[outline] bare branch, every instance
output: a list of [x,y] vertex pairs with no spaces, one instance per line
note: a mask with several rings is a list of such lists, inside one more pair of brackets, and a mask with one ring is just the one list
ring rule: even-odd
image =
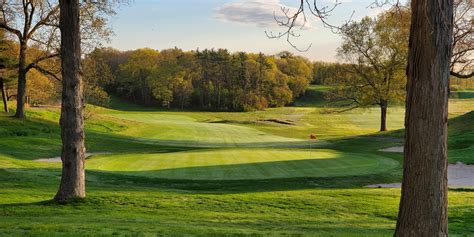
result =
[[40,19],[30,31],[27,36],[29,38],[42,26],[50,26],[59,27],[58,25],[52,24],[51,23],[51,17],[52,17],[59,12],[59,5],[58,5],[54,7],[53,7],[44,18]]
[[[276,34],[272,32],[265,31],[266,36],[270,39],[274,39],[285,38],[288,43],[296,50],[302,52],[306,52],[311,48],[312,44],[302,49],[297,46],[293,43],[293,39],[301,36],[294,31],[297,26],[301,31],[305,27],[308,22],[307,18],[307,14],[314,16],[321,21],[323,26],[330,29],[334,32],[340,31],[339,27],[329,23],[327,19],[330,15],[336,8],[341,3],[336,0],[333,5],[325,6],[319,6],[317,0],[313,0],[311,3],[310,0],[300,0],[299,6],[294,13],[290,13],[290,8],[285,7],[281,6],[281,12],[283,15],[283,19],[278,19],[274,11],[274,18],[278,26],[285,28],[286,29]],[[298,23],[301,18],[300,25]]]
[[31,68],[33,68],[45,75],[49,76],[58,81],[61,81],[61,78],[53,72],[50,71],[36,64]]
[[61,56],[60,55],[59,53],[53,53],[55,54],[51,54],[39,57],[36,59],[26,67],[26,71],[31,70],[29,69],[35,68],[37,67],[39,63],[45,60],[50,59],[57,57]]
[[458,78],[462,79],[466,79],[470,78],[474,76],[474,71],[473,71],[468,74],[462,74],[457,72],[451,71],[450,70],[450,75],[451,75]]

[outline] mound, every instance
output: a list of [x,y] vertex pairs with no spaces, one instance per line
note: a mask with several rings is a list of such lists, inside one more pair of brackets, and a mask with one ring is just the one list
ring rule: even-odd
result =
[[462,162],[468,164],[474,164],[474,110],[461,116],[449,120],[449,140],[448,138],[449,146],[449,159],[451,163]]

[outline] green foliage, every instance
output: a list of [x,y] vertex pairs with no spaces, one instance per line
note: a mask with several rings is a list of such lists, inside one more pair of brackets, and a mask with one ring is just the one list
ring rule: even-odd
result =
[[334,81],[336,81],[339,77],[344,76],[344,73],[348,71],[350,66],[351,65],[337,63],[319,62],[315,62],[313,65],[313,79],[312,83],[314,84],[321,85],[329,84]]
[[383,107],[390,103],[395,103],[403,101],[406,81],[404,73],[406,64],[408,45],[408,34],[407,25],[409,25],[409,12],[405,10],[392,9],[379,15],[378,18],[365,17],[360,22],[352,22],[345,25],[341,31],[343,42],[339,49],[339,56],[349,64],[343,67],[344,69],[338,76],[326,81],[326,83],[335,86],[329,95],[329,99],[337,101],[343,100],[347,101],[346,105],[350,105],[356,107],[363,107],[377,105]]
[[5,36],[4,31],[0,29],[0,78],[5,82],[9,82],[13,81],[15,76],[14,67],[15,60],[16,60],[14,55],[12,55],[11,49],[14,43],[10,41],[5,38]]
[[[129,52],[121,52],[110,49],[98,49],[85,60],[90,61],[92,72],[89,81],[97,81],[101,88],[108,92],[144,105],[220,111],[248,111],[261,110],[266,108],[283,106],[291,103],[306,90],[311,80],[312,65],[307,59],[283,53],[278,56],[268,56],[261,54],[238,53],[232,54],[224,49],[184,52],[179,49],[175,48],[159,51],[148,49],[141,49]],[[102,81],[98,78],[107,78]],[[108,68],[104,70],[103,65]]]
[[110,98],[107,92],[103,89],[101,85],[107,85],[107,83],[113,80],[113,75],[110,68],[102,58],[96,56],[94,52],[82,61],[83,71],[84,85],[84,92],[85,102],[96,105],[105,106],[109,106]]
[[278,66],[279,70],[288,76],[288,85],[292,92],[294,97],[295,98],[299,96],[305,92],[308,86],[312,79],[311,77],[312,71],[312,64],[306,59],[301,57],[297,57],[288,52],[284,52],[279,54],[280,58],[276,62]]

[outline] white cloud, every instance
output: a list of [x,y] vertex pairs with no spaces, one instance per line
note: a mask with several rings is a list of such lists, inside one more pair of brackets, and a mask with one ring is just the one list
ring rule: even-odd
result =
[[[214,14],[214,18],[225,22],[231,22],[241,24],[255,25],[259,27],[266,27],[277,26],[274,16],[281,20],[285,20],[286,18],[282,11],[282,8],[288,9],[290,14],[295,12],[296,9],[280,3],[280,0],[242,0],[238,2],[227,3],[222,6],[215,9]],[[297,25],[301,26],[303,22],[302,16],[298,20]],[[305,22],[305,28],[311,28],[310,22]]]

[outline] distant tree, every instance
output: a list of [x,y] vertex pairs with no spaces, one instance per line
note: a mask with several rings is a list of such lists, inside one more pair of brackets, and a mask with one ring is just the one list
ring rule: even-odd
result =
[[174,97],[173,94],[174,89],[177,85],[176,86],[177,81],[182,81],[184,77],[185,73],[182,69],[178,64],[175,57],[174,60],[166,60],[158,63],[156,67],[152,69],[151,73],[147,76],[147,82],[155,99],[159,100],[163,106],[170,107]]
[[86,194],[85,185],[85,158],[83,100],[83,84],[81,72],[81,43],[80,20],[80,7],[79,0],[60,0],[60,15],[59,23],[61,31],[61,46],[62,90],[61,116],[60,120],[62,144],[62,175],[59,189],[54,199],[59,202],[67,202],[79,198],[85,198]]
[[105,90],[108,84],[114,80],[114,76],[108,64],[100,57],[96,57],[98,53],[92,53],[82,60],[84,84],[84,91],[85,103],[88,103],[101,106],[108,106],[110,99],[109,94]]
[[193,81],[194,80],[199,77],[199,72],[200,68],[197,62],[195,55],[191,52],[183,52],[177,59],[178,63],[184,72],[185,73],[180,73],[181,77],[177,77],[174,83],[173,89],[174,101],[178,108],[183,109],[191,104],[191,100],[193,92],[194,92]]
[[[26,0],[22,1],[12,0],[0,0],[0,29],[4,29],[16,38],[19,45],[18,70],[18,80],[17,107],[15,117],[24,119],[25,115],[26,83],[27,74],[32,68],[44,74],[58,79],[59,67],[53,68],[45,67],[44,62],[59,56],[59,8],[59,2],[56,0]],[[81,5],[81,12],[82,16],[81,21],[83,32],[86,40],[82,41],[84,48],[94,48],[100,41],[109,36],[111,32],[107,25],[106,15],[114,14],[112,7],[114,1],[101,1],[97,2],[85,1]],[[42,53],[34,56],[30,55],[30,49],[32,46],[40,50]]]
[[407,11],[392,9],[393,10],[380,14],[377,19],[366,17],[358,22],[352,22],[347,24],[342,27],[341,32],[343,42],[339,49],[338,53],[340,57],[350,64],[346,69],[345,75],[333,79],[331,84],[335,85],[334,89],[330,92],[329,96],[331,100],[341,101],[347,101],[347,105],[350,109],[367,106],[378,105],[381,111],[381,116],[380,131],[387,131],[386,116],[389,103],[403,101],[404,97],[404,91],[406,80],[404,75],[404,71],[406,66],[407,45],[408,39],[409,12]]
[[190,100],[193,90],[192,80],[197,74],[191,70],[195,67],[195,59],[192,54],[186,53],[179,49],[174,49],[164,50],[160,52],[159,60],[156,66],[148,77],[147,81],[151,89],[154,98],[160,101],[163,106],[170,107],[174,102],[178,107],[182,108],[190,103]]
[[338,78],[336,77],[341,76],[345,74],[350,71],[351,65],[347,64],[336,63],[326,62],[316,62],[314,63],[313,64],[313,79],[312,83],[315,84],[324,85],[330,83],[332,83]]
[[287,55],[287,58],[241,52],[232,54],[225,49],[196,51],[185,52],[177,48],[161,50],[144,49],[122,52],[109,48],[97,49],[86,57],[83,64],[91,71],[85,74],[85,79],[88,84],[89,78],[108,93],[113,93],[141,104],[152,106],[158,105],[167,107],[188,108],[217,111],[248,111],[264,109],[268,107],[283,106],[291,103],[297,95],[303,93],[311,80],[312,65],[308,60],[301,57]]
[[275,61],[279,70],[288,76],[288,85],[291,90],[293,95],[293,100],[299,96],[304,93],[312,80],[312,64],[306,59],[302,57],[293,55],[292,53],[284,51],[278,54],[278,60]]
[[119,76],[117,76],[120,86],[119,90],[121,94],[135,101],[139,101],[146,105],[150,105],[152,97],[152,92],[148,83],[149,76],[157,66],[159,61],[159,51],[147,48],[133,51],[126,61],[125,63],[119,65]]

